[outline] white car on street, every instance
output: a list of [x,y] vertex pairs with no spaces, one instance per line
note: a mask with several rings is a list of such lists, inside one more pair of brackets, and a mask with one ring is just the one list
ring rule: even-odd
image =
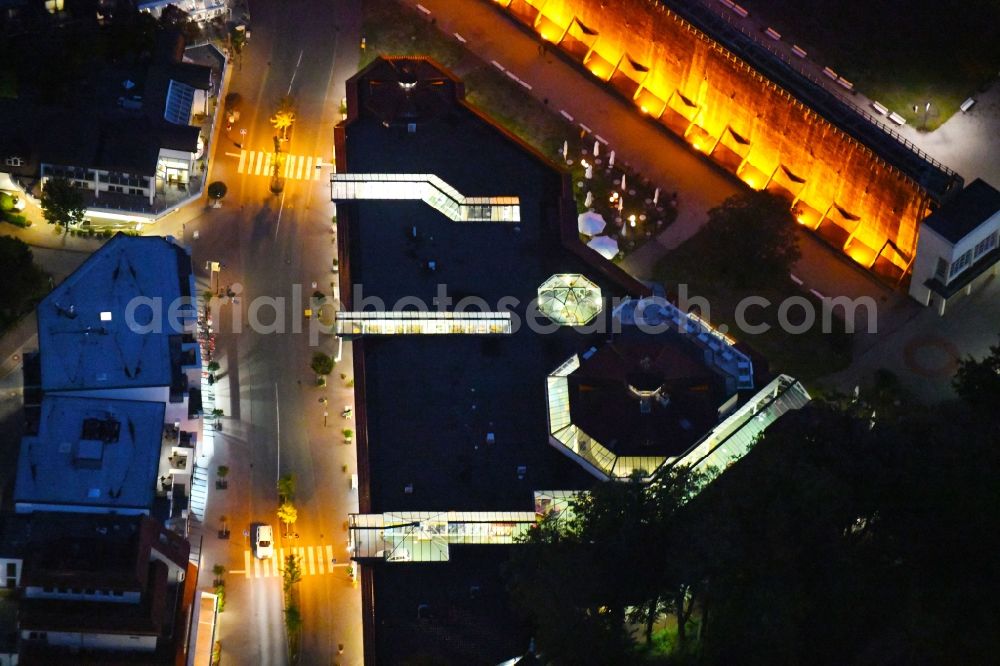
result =
[[265,559],[273,557],[274,553],[273,538],[273,530],[271,526],[261,524],[254,527],[254,531],[253,548],[255,556],[259,559]]

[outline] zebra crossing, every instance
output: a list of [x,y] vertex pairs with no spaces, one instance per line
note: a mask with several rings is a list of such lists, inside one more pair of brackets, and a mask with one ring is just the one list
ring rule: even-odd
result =
[[325,545],[282,548],[275,549],[275,557],[264,559],[257,559],[249,549],[244,550],[244,574],[246,578],[260,578],[281,577],[281,571],[288,556],[293,555],[297,556],[303,577],[332,574],[337,566],[343,567],[350,563],[346,557],[344,562],[336,566],[333,561],[334,556],[332,544]]
[[319,180],[321,176],[320,168],[324,165],[321,157],[306,156],[291,154],[281,154],[280,159],[275,153],[268,151],[241,150],[239,155],[238,174],[265,176],[270,177],[273,173],[275,160],[284,160],[280,175],[287,180]]

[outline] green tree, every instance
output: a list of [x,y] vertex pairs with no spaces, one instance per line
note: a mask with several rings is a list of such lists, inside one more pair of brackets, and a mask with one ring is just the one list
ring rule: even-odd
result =
[[294,500],[296,488],[296,481],[293,474],[288,474],[279,477],[277,484],[277,489],[280,497],[288,501]]
[[609,664],[622,663],[622,655],[628,651],[630,642],[619,616],[605,609],[597,589],[612,564],[600,562],[572,530],[568,530],[554,514],[549,514],[531,529],[521,545],[511,551],[511,559],[504,567],[514,606],[531,621],[538,649],[553,663],[580,664]]
[[623,481],[602,483],[572,500],[568,515],[558,519],[549,516],[528,534],[527,549],[515,551],[507,571],[516,605],[532,619],[540,649],[558,661],[568,663],[621,663],[636,648],[625,621],[644,623],[646,647],[651,646],[653,625],[662,612],[673,612],[678,620],[678,645],[685,650],[685,628],[693,612],[697,583],[701,575],[696,560],[684,556],[684,538],[679,533],[677,515],[704,483],[704,476],[681,468],[666,471],[647,484],[638,476]]
[[297,520],[297,509],[291,502],[286,500],[279,507],[277,513],[278,519],[285,525],[286,533],[289,527],[293,525]]
[[229,35],[232,48],[235,54],[241,55],[243,50],[246,45],[246,31],[245,26],[234,26],[230,31]]
[[796,235],[796,222],[785,199],[764,191],[753,191],[729,197],[719,206],[709,210],[705,233],[713,239],[710,253],[704,259],[714,272],[726,283],[760,285],[775,280],[784,280],[800,256]]
[[0,283],[0,332],[33,307],[35,303],[43,297],[48,289],[48,276],[34,263],[32,251],[28,245],[19,239],[8,236],[0,236],[0,264],[3,268],[4,278]]
[[168,5],[161,13],[159,21],[160,25],[166,28],[180,30],[184,36],[186,43],[190,44],[196,41],[200,35],[201,31],[197,23],[190,19],[189,13],[181,9],[175,5]]
[[953,386],[957,394],[965,401],[973,406],[986,408],[992,405],[995,409],[1000,403],[1000,344],[989,347],[991,351],[980,360],[969,357],[961,361],[953,381]]
[[50,178],[44,185],[41,198],[41,205],[44,218],[51,224],[58,224],[64,226],[82,223],[86,212],[85,205],[85,196],[82,190],[76,187],[68,180],[57,178]]
[[283,589],[285,594],[288,595],[294,585],[300,582],[302,578],[302,570],[300,562],[300,558],[296,555],[287,555],[285,559],[284,567],[282,571],[283,581]]
[[221,181],[215,181],[209,185],[207,189],[207,193],[210,198],[216,200],[220,200],[225,197],[227,190],[227,186]]
[[322,352],[317,351],[313,355],[310,366],[315,373],[320,376],[327,376],[332,372],[335,366],[335,362],[333,358]]
[[302,630],[302,619],[300,609],[295,605],[290,605],[285,609],[284,616],[287,630],[289,634],[296,634]]
[[0,192],[0,211],[5,213],[14,210],[15,205],[17,200],[14,196],[6,192]]
[[278,107],[270,119],[271,123],[277,131],[281,132],[281,136],[284,140],[288,138],[288,132],[295,122],[296,118],[294,107],[294,99],[288,96],[283,96],[279,102]]

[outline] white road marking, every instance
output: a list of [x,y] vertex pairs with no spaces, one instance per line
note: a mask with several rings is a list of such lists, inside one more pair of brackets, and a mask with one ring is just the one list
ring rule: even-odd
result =
[[251,560],[252,556],[249,550],[244,550],[244,573],[246,578],[251,578],[251,569],[252,565]]
[[274,153],[266,151],[244,151],[239,154],[240,160],[237,171],[241,174],[253,175],[269,177],[273,175],[274,165],[279,164],[283,165],[279,170],[282,176],[289,180],[320,180],[322,175],[320,171],[323,162],[322,157],[318,157],[289,154],[282,154],[283,161],[279,161]]
[[315,564],[314,551],[312,546],[307,547],[308,557],[308,575],[316,575],[316,568]]
[[290,95],[293,83],[297,74],[298,69],[301,63],[303,55],[303,51],[301,49],[299,54],[296,66],[289,84],[288,90],[286,95]]

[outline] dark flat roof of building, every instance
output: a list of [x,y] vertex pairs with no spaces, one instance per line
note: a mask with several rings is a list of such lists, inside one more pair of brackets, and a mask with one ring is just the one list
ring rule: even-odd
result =
[[1000,210],[1000,191],[981,179],[976,179],[924,220],[924,224],[953,244],[958,242],[977,227],[986,221]]
[[531,627],[510,612],[506,583],[501,572],[503,563],[508,560],[511,547],[451,546],[451,560],[445,564],[434,563],[378,566],[374,570],[380,636],[372,663],[385,664],[421,663],[472,666],[494,666],[527,651],[531,637]]
[[[584,432],[620,456],[655,456],[674,457],[682,455],[718,422],[718,408],[726,398],[724,380],[697,358],[703,355],[692,342],[673,332],[651,336],[632,330],[617,336],[614,342],[600,347],[591,355],[581,361],[581,366],[569,376],[571,419]],[[632,390],[659,390],[662,401],[652,397],[647,401],[648,409],[642,410],[639,398]]]
[[[532,490],[539,487],[586,488],[595,481],[583,469],[547,444],[545,376],[572,355],[604,342],[606,335],[584,334],[564,327],[549,335],[538,335],[522,325],[513,335],[489,337],[455,335],[366,338],[363,347],[373,510],[514,510],[532,507]],[[456,303],[468,297],[495,311],[505,296],[518,299],[514,311],[522,321],[541,284],[555,273],[585,273],[607,297],[624,294],[624,290],[561,245],[559,218],[563,181],[559,170],[454,100],[418,126],[415,133],[386,121],[381,107],[371,105],[366,92],[385,86],[359,84],[361,114],[347,126],[346,164],[353,173],[434,173],[466,196],[520,196],[520,224],[454,222],[421,201],[363,201],[339,204],[338,210],[348,214],[350,280],[368,297],[377,297],[382,303],[368,309],[394,309],[394,305],[413,297],[431,306],[441,283]],[[377,60],[365,77],[393,76],[395,71],[383,72]],[[526,479],[518,480],[517,467],[527,466]],[[486,445],[487,433],[493,433],[495,443]],[[434,272],[427,269],[428,260],[437,263]],[[356,300],[352,309],[362,309],[363,302]]]
[[18,463],[14,499],[16,504],[57,505],[71,507],[108,507],[120,510],[148,510],[152,506],[163,433],[165,406],[164,402],[145,402],[46,395],[42,400],[38,434],[23,437]]
[[[601,289],[605,307],[597,317],[609,331],[611,297],[648,294],[648,289],[580,243],[570,180],[558,167],[463,104],[461,82],[425,61],[413,69],[436,81],[431,89],[419,91],[420,103],[410,104],[398,94],[399,62],[376,61],[348,82],[349,119],[337,143],[339,167],[353,173],[435,174],[466,196],[520,197],[520,222],[454,222],[422,201],[338,201],[338,216],[344,255],[342,291],[348,310],[392,310],[407,299],[423,301],[432,310],[439,284],[446,284],[452,311],[466,298],[489,310],[511,309],[519,325],[512,335],[483,336],[451,335],[369,336],[354,347],[359,394],[359,455],[368,450],[370,505],[361,510],[374,513],[412,510],[501,511],[534,510],[533,491],[540,488],[587,489],[598,481],[549,444],[546,376],[574,354],[606,345],[610,334],[562,327],[543,335],[522,324],[535,307],[538,287],[555,274],[583,274]],[[405,655],[427,654],[445,663],[492,664],[525,652],[529,636],[512,616],[498,571],[508,552],[501,546],[458,546],[449,564],[389,564],[375,568],[378,663],[396,663]],[[413,621],[424,602],[439,619]],[[363,293],[348,293],[359,285]]]

